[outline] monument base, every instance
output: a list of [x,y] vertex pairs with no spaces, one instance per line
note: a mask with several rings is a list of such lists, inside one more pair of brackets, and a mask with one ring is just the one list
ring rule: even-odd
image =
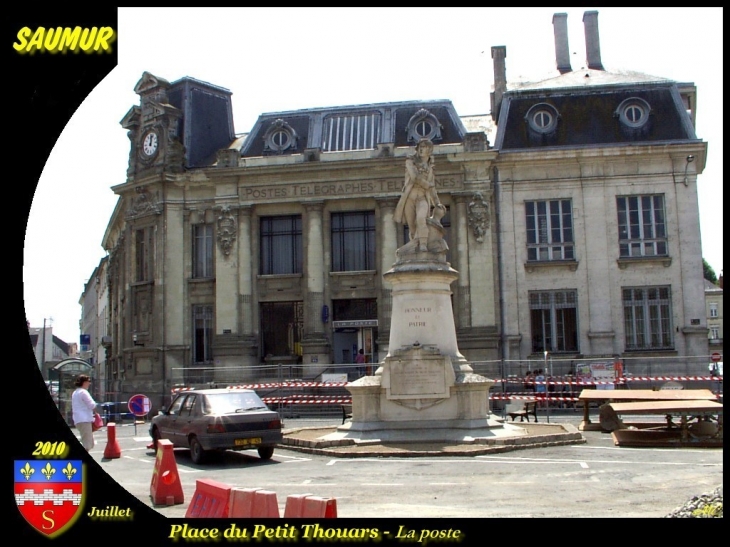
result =
[[[380,375],[363,377],[346,385],[352,396],[353,412],[351,421],[337,428],[336,432],[327,435],[321,440],[353,439],[359,442],[432,442],[467,443],[490,439],[528,435],[525,429],[505,422],[489,412],[489,391],[495,381],[473,373],[457,373],[446,394],[441,395],[416,397],[406,394],[393,393],[394,382],[387,383],[387,376]],[[387,362],[383,365],[388,368]]]

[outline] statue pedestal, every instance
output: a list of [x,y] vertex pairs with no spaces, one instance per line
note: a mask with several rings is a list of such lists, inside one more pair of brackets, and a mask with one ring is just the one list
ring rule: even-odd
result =
[[480,438],[525,434],[524,429],[507,425],[489,413],[489,390],[495,382],[475,373],[458,350],[452,309],[450,284],[458,278],[458,273],[449,266],[443,255],[402,248],[409,252],[398,253],[398,262],[383,276],[392,286],[392,312],[389,352],[374,375],[364,377],[345,386],[352,395],[352,420],[326,438],[352,438],[360,441],[419,442],[470,442]]

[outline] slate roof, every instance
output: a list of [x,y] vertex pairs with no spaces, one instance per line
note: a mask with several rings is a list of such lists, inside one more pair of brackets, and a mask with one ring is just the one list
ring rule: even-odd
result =
[[[509,86],[502,98],[495,148],[509,150],[560,147],[600,146],[675,141],[697,140],[689,115],[684,108],[677,83],[667,79],[630,71],[612,71],[581,69],[537,82],[517,82]],[[617,110],[623,101],[635,98],[645,101],[650,106],[649,122],[640,129],[630,128],[620,122]],[[540,134],[529,127],[527,115],[531,108],[541,103],[549,105],[559,114],[557,128],[548,134]]]
[[266,155],[265,138],[266,133],[277,120],[281,120],[294,130],[299,139],[295,147],[279,153],[283,155],[301,153],[305,149],[319,148],[327,151],[327,123],[330,118],[347,118],[353,123],[364,123],[364,119],[372,114],[378,115],[376,143],[393,143],[397,147],[414,145],[409,139],[406,127],[411,117],[420,110],[425,109],[436,117],[440,125],[441,139],[434,139],[435,144],[462,143],[467,131],[460,119],[451,101],[447,100],[435,101],[411,101],[342,106],[267,113],[260,115],[257,121],[245,140],[240,154],[244,157],[254,157]]

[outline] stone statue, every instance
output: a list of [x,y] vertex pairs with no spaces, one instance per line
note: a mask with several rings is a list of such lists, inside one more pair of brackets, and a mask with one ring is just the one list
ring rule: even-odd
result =
[[[401,197],[397,205],[394,215],[394,220],[398,223],[404,224],[404,218],[409,228],[409,235],[412,242],[417,243],[417,250],[423,252],[427,251],[428,235],[427,218],[435,216],[437,221],[445,215],[445,208],[441,203],[436,190],[434,172],[433,143],[428,139],[422,138],[416,145],[415,153],[406,159],[405,179]],[[432,207],[436,214],[432,215]]]

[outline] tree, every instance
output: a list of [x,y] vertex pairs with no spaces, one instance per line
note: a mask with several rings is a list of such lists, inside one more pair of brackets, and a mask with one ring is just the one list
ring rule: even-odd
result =
[[713,269],[703,257],[703,273],[704,279],[708,280],[714,284],[717,284],[717,278],[716,274]]

